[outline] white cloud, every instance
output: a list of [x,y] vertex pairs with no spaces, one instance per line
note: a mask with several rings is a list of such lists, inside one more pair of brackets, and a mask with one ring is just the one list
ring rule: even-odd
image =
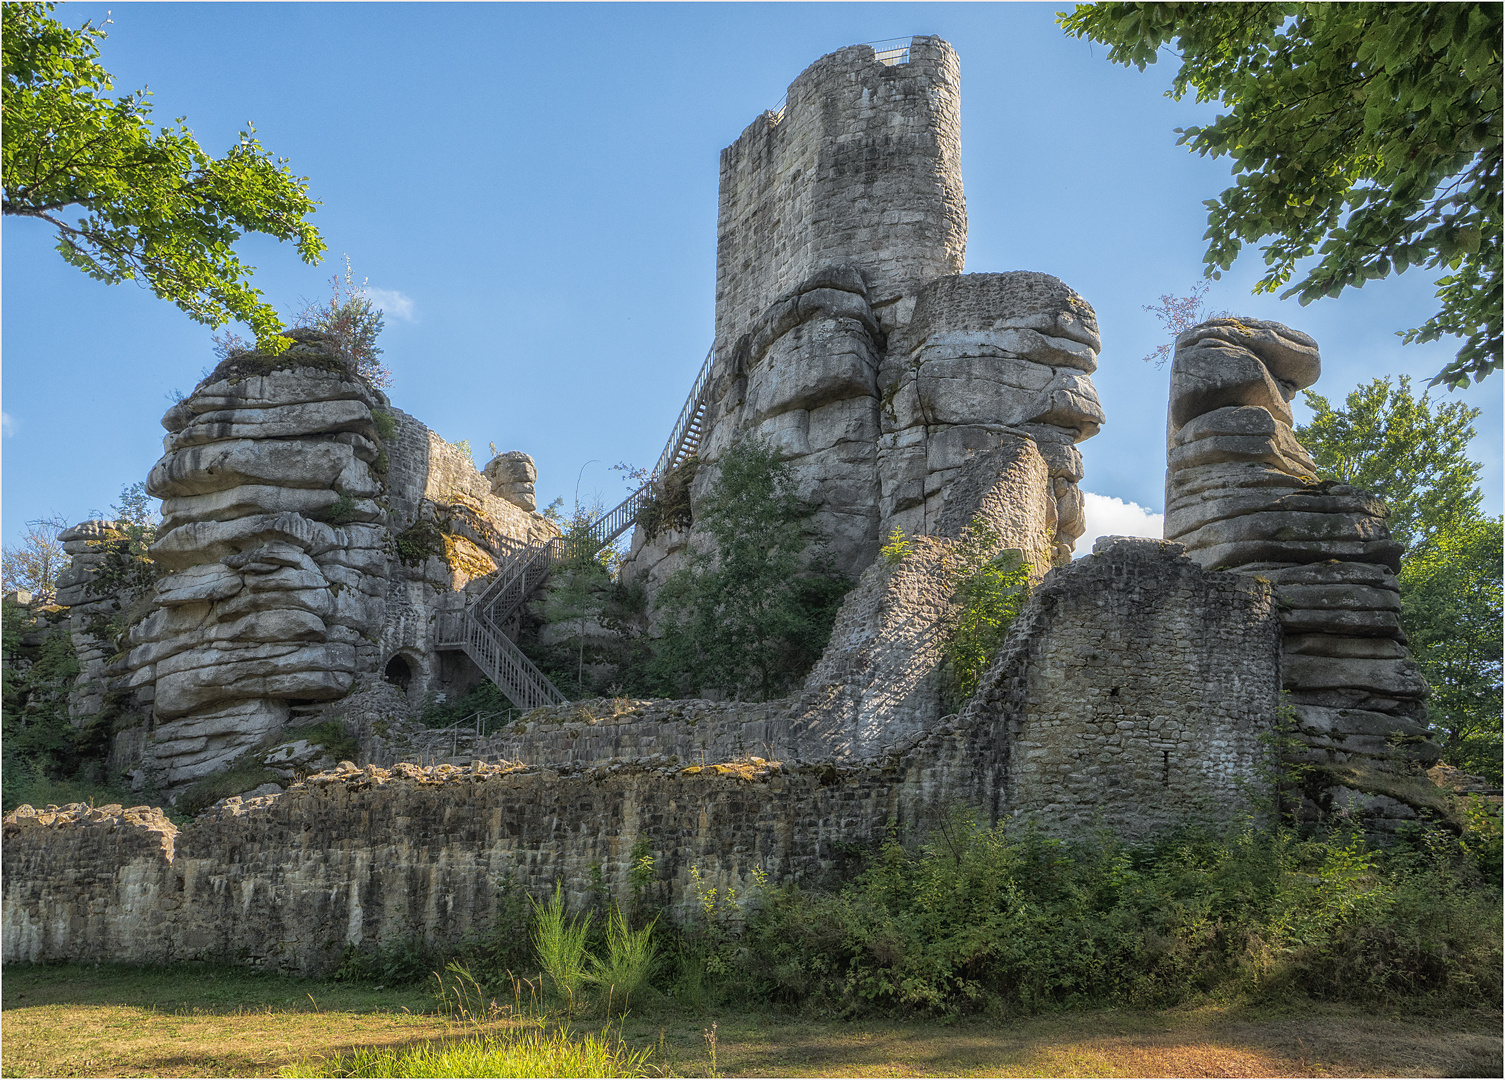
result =
[[6,436],[14,435],[16,427],[15,422],[9,413],[0,412],[0,433]]
[[1077,557],[1090,554],[1097,538],[1109,535],[1163,538],[1164,515],[1152,512],[1138,504],[1113,497],[1083,492],[1086,532],[1076,541],[1075,550]]
[[414,301],[399,291],[368,287],[364,291],[373,304],[387,315],[409,321],[413,321]]

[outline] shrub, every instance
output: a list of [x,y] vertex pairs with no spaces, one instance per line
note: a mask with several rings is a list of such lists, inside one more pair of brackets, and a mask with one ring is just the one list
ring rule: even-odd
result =
[[1439,1001],[1498,1000],[1501,982],[1499,878],[1481,879],[1468,851],[1446,831],[1425,828],[1386,851],[1371,847],[1356,833],[1341,831],[1307,838],[1287,829],[1241,829],[1222,834],[1186,832],[1134,847],[1106,836],[1069,844],[1003,825],[986,830],[957,815],[915,849],[891,839],[852,883],[837,893],[773,890],[747,930],[739,957],[762,997],[856,1012],[881,1008],[952,1013],[991,1006],[1029,1009],[1087,1004],[1163,1007],[1202,996],[1297,994],[1363,1003],[1423,997]]
[[653,939],[655,920],[637,930],[630,929],[622,912],[617,908],[608,915],[605,943],[606,951],[605,961],[593,955],[588,957],[589,970],[584,975],[584,982],[596,987],[603,1006],[622,1012],[628,1008],[631,998],[647,988],[658,965],[658,946]]
[[281,782],[279,776],[264,765],[257,752],[253,751],[241,756],[224,769],[198,780],[179,796],[174,805],[177,813],[191,817],[222,799],[248,791],[267,783]]
[[562,886],[559,884],[549,904],[541,905],[534,901],[534,918],[532,940],[551,992],[572,1012],[580,1002],[586,967],[586,946],[593,915],[589,912],[579,918],[566,918]]
[[343,723],[336,718],[321,722],[285,728],[278,737],[279,744],[304,739],[312,745],[320,745],[336,761],[356,759],[359,751],[358,741],[348,733]]
[[388,986],[412,985],[426,979],[444,963],[441,953],[420,937],[413,936],[388,943],[367,942],[360,945],[347,944],[338,967],[331,979],[337,982],[366,982]]
[[945,690],[948,708],[954,710],[974,693],[984,673],[995,658],[1013,621],[1028,598],[1028,583],[1031,565],[1023,561],[1020,551],[1009,549],[990,555],[997,543],[996,534],[979,522],[974,522],[956,551],[957,565],[952,573],[962,605],[943,650]]
[[374,388],[381,389],[391,385],[391,372],[378,360],[383,350],[375,344],[384,327],[384,314],[369,298],[366,282],[356,285],[347,254],[343,282],[338,275],[330,279],[331,297],[325,304],[306,303],[303,311],[292,319],[293,325],[317,330],[330,335],[334,340],[337,353],[354,371]]

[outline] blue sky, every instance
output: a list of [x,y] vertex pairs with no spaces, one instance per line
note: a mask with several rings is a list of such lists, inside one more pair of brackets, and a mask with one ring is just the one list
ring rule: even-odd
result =
[[[1162,507],[1167,369],[1140,362],[1164,337],[1148,305],[1164,293],[1185,294],[1200,275],[1206,200],[1228,186],[1229,166],[1176,147],[1174,129],[1210,120],[1216,107],[1164,98],[1175,64],[1165,61],[1143,73],[1107,64],[1103,48],[1066,37],[1054,23],[1055,4],[617,5],[67,3],[56,14],[71,25],[113,14],[102,57],[120,92],[150,86],[158,124],[184,115],[206,151],[223,154],[249,119],[266,146],[308,178],[330,254],[321,267],[304,266],[291,247],[253,236],[240,246],[267,298],[286,313],[323,296],[344,255],[387,303],[385,346],[394,403],[451,440],[469,439],[483,465],[488,442],[535,456],[541,501],[620,497],[626,487],[609,465],[655,461],[712,337],[718,154],[811,61],[846,44],[930,32],[950,40],[962,59],[963,172],[970,220],[968,271],[1041,270],[1061,277],[1096,307],[1105,344],[1095,381],[1109,422],[1082,450],[1102,529],[1114,498],[1157,513]],[[212,362],[210,331],[135,285],[103,286],[62,263],[44,224],[7,218],[3,229],[3,540],[14,543],[30,519],[56,513],[74,521],[113,504],[123,486],[144,478],[162,450],[159,420],[173,389],[189,390]],[[1410,374],[1421,385],[1451,357],[1455,342],[1403,347],[1393,331],[1420,324],[1433,310],[1432,281],[1417,270],[1307,307],[1248,293],[1262,266],[1252,249],[1209,292],[1209,306],[1281,321],[1314,335],[1323,349],[1324,375],[1316,390],[1336,399],[1373,376]],[[1486,510],[1501,513],[1501,378],[1454,396],[1482,409],[1473,455],[1485,464]]]

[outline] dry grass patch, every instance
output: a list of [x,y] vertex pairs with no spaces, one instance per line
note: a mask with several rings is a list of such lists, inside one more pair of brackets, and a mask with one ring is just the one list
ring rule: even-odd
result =
[[[1270,1077],[1275,1076],[1500,1076],[1502,1068],[1499,1010],[1453,1011],[1434,1016],[1366,1013],[1351,1007],[1306,1003],[1290,1011],[1216,1007],[1150,1012],[1087,1010],[995,1021],[972,1020],[951,1024],[916,1022],[805,1022],[766,1017],[721,1020],[718,1032],[720,1073],[729,1076],[1102,1076]],[[701,1021],[679,1018],[661,1023],[645,1017],[625,1021],[627,1041],[648,1044],[665,1032],[660,1064],[676,1075],[705,1075],[709,1065]]]
[[[802,1020],[771,1014],[706,1015],[636,1010],[620,1029],[629,1047],[648,1050],[648,1075],[705,1076],[711,1067],[703,1031],[718,1022],[718,1071],[721,1075],[818,1076],[1500,1076],[1502,1069],[1500,1009],[1368,1012],[1349,1006],[1303,1002],[1286,1007],[1209,1007],[1159,1011],[1085,1010],[999,1020],[842,1022]],[[5,972],[0,1018],[4,1076],[267,1076],[300,1061],[464,1039],[500,1025],[462,1025],[430,1011],[437,1002],[425,989],[385,990],[247,973],[236,969],[186,966],[162,971],[111,967],[11,965]]]

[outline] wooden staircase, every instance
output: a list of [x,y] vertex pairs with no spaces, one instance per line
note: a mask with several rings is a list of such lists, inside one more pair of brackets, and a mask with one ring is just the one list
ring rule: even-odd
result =
[[553,566],[571,559],[594,556],[634,526],[639,510],[652,494],[653,485],[670,470],[699,451],[708,411],[713,352],[709,352],[651,479],[616,506],[584,528],[572,530],[570,535],[519,546],[500,564],[486,590],[467,604],[463,612],[441,617],[436,648],[463,651],[480,670],[499,687],[514,707],[524,711],[544,706],[565,704],[567,699],[504,632],[504,626],[543,583]]

